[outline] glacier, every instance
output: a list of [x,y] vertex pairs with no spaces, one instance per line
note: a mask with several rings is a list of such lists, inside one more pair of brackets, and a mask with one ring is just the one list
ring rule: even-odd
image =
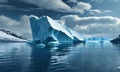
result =
[[21,36],[9,31],[4,29],[0,29],[0,42],[26,42],[27,40]]
[[40,44],[48,44],[50,42],[66,43],[70,43],[83,42],[83,39],[81,35],[75,31],[69,28],[64,25],[60,24],[59,23],[55,21],[51,18],[47,16],[43,16],[39,18],[39,17],[31,15],[30,18],[30,24],[32,32],[33,40],[33,42],[37,44],[37,43]]

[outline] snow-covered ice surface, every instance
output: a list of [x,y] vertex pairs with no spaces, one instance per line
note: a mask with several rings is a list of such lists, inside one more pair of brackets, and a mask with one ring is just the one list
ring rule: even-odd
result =
[[48,16],[44,16],[39,18],[36,16],[30,16],[30,23],[32,31],[33,39],[34,42],[41,43],[47,43],[52,41],[56,41],[61,43],[70,42],[70,43],[74,42],[74,40],[75,38],[80,41],[84,40],[83,39],[80,34],[79,34],[71,29],[65,26],[60,24],[53,20],[49,17]]
[[16,37],[6,33],[6,32],[0,30],[0,41],[27,41],[23,39],[21,39]]

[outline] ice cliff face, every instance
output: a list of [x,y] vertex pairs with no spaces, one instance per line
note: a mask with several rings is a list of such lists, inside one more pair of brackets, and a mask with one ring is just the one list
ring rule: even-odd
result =
[[34,42],[37,43],[44,43],[45,44],[52,41],[56,41],[61,43],[70,42],[70,43],[75,42],[80,42],[84,39],[80,38],[80,35],[74,31],[67,27],[60,24],[53,20],[49,17],[48,16],[44,16],[39,18],[35,16],[31,16],[30,19],[30,23],[32,31],[33,39]]
[[3,41],[1,42],[6,41],[4,42],[13,41],[28,41],[26,39],[21,36],[9,31],[4,29],[0,29],[0,41]]

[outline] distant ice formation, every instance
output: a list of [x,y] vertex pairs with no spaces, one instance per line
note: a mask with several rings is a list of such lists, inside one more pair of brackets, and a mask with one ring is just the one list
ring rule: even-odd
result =
[[86,43],[87,42],[99,42],[101,43],[105,42],[109,42],[111,40],[109,38],[103,37],[89,37],[84,39]]
[[30,16],[30,23],[32,31],[33,38],[33,42],[36,43],[41,43],[46,44],[50,42],[54,42],[55,41],[59,43],[69,43],[78,42],[82,42],[83,39],[81,35],[69,28],[64,25],[60,24],[53,20],[49,17],[48,16],[44,16],[39,18],[36,16]]
[[0,29],[0,42],[3,41],[1,42],[5,41],[3,42],[8,42],[11,41],[9,42],[13,41],[15,42],[18,41],[16,42],[21,41],[28,41],[26,39],[21,36],[9,31],[4,29]]

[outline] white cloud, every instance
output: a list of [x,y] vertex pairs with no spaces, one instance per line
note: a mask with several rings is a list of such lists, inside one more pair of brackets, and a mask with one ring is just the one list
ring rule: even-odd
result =
[[89,12],[92,16],[92,14],[101,13],[109,13],[113,11],[109,10],[105,10],[93,9],[94,10],[89,10]]
[[15,26],[19,24],[20,23],[15,20],[10,19],[10,18],[3,15],[1,15],[0,18],[0,22],[1,26],[5,26],[3,27],[10,26]]
[[21,17],[19,21],[13,19],[3,15],[1,15],[0,18],[0,28],[3,28],[11,31],[19,34],[22,34],[23,36],[29,38],[27,37],[31,38],[31,31],[29,21],[29,16],[24,15],[22,16]]
[[93,9],[95,10],[90,10],[91,14],[98,13],[102,13],[102,11],[98,9]]
[[83,33],[87,35],[103,36],[113,37],[117,36],[120,32],[120,27],[119,29],[120,25],[120,19],[116,17],[110,16],[106,16],[96,17],[92,16],[94,17],[80,17],[76,15],[65,15],[67,16],[63,16],[59,22],[60,22],[60,21],[68,26],[73,29],[81,33]]
[[120,19],[116,17],[108,16],[94,17],[96,16],[90,17],[80,17],[77,15],[68,15],[64,16],[60,19],[63,21],[65,21],[65,24],[70,25],[72,28],[73,26],[71,26],[73,23],[73,25],[75,24],[85,26],[83,25],[93,24],[97,24],[95,23],[100,24],[119,24],[120,23]]
[[76,6],[75,6],[71,9],[75,12],[85,13],[83,12],[85,11],[89,11],[90,10],[92,6],[88,3],[81,2],[77,2]]
[[75,6],[73,7],[71,7],[65,3],[61,0],[21,0],[26,2],[29,3],[34,4],[40,7],[40,8],[53,10],[57,11],[66,12],[78,13],[82,13],[86,10],[90,10],[91,9],[91,5],[89,3],[81,2],[77,2],[76,1],[78,0],[71,1],[71,2],[76,2]]

